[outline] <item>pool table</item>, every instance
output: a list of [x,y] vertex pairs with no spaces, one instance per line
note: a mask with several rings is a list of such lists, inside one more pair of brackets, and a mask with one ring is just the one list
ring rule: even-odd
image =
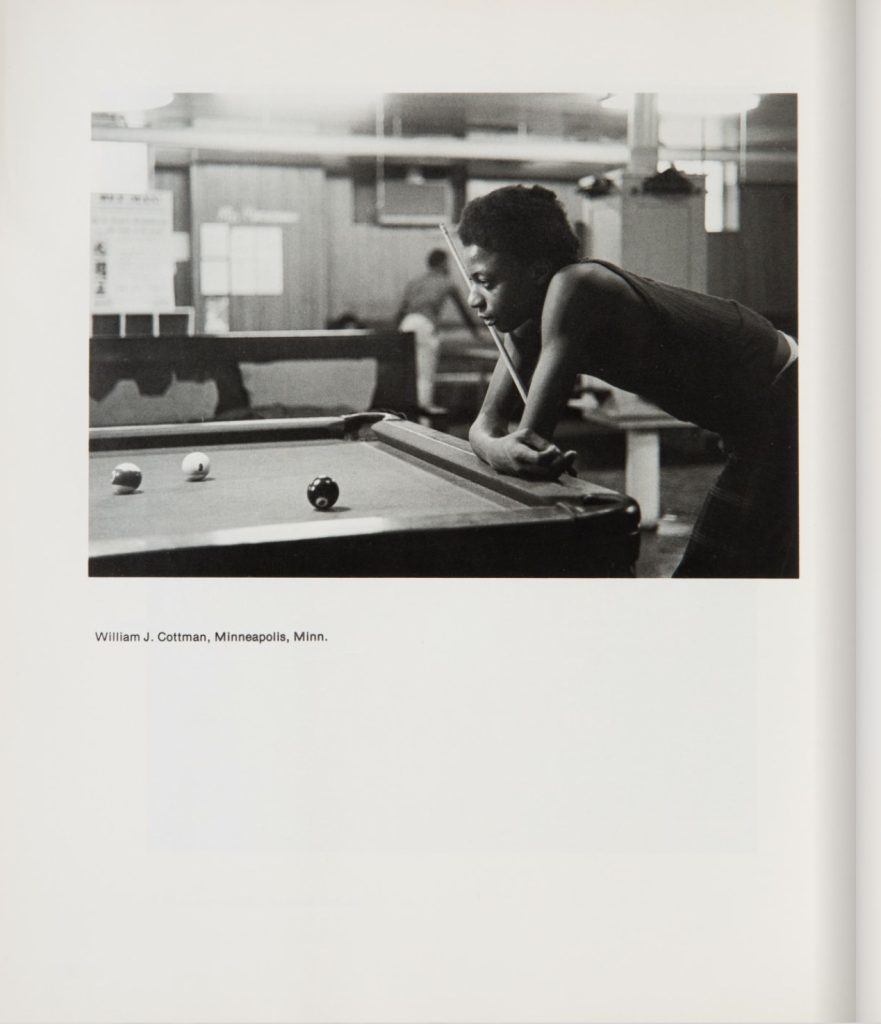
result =
[[[89,572],[91,576],[356,577],[597,577],[633,575],[639,546],[639,510],[634,500],[571,476],[556,482],[533,482],[500,475],[476,458],[466,441],[398,417],[368,413],[343,416],[148,426],[93,428],[90,432],[90,533]],[[307,502],[306,487],[318,475],[332,475],[341,489],[334,508],[319,512]],[[118,493],[109,481],[115,464],[134,461],[144,476],[135,493]],[[183,456],[194,449],[210,455],[211,469],[206,480],[190,481],[180,469]]]

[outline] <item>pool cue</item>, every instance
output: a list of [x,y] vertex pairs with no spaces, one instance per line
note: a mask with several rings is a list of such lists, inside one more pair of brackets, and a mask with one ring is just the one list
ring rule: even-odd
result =
[[[510,375],[524,403],[527,401],[527,394],[510,357],[501,339],[492,324],[484,324],[488,329]],[[451,237],[445,225],[439,223],[438,227],[441,231],[467,287],[470,287],[470,280],[466,269]]]

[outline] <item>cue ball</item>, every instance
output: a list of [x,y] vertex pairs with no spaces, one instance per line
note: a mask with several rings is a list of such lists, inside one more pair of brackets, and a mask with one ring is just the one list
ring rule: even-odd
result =
[[184,457],[182,464],[182,470],[187,475],[190,480],[204,480],[208,475],[210,468],[210,460],[208,456],[201,452],[193,452]]
[[307,489],[307,496],[309,501],[316,509],[323,510],[331,509],[339,497],[339,488],[336,482],[329,476],[319,476],[313,480]]
[[133,463],[120,463],[113,470],[111,478],[111,484],[116,487],[118,493],[125,494],[129,494],[135,492],[138,488],[142,480],[142,473],[138,466]]

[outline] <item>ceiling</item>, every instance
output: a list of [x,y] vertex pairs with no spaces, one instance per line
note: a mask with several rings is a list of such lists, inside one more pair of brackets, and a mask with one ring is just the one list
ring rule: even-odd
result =
[[[295,128],[371,135],[380,127],[391,134],[464,136],[467,132],[480,131],[507,133],[525,132],[541,135],[585,140],[599,138],[626,138],[627,114],[601,107],[602,94],[521,93],[418,93],[356,96],[351,94],[288,95],[177,93],[167,105],[143,112],[143,124],[153,127],[181,127],[215,124],[267,129]],[[112,113],[96,119],[104,123],[115,117]]]
[[[571,178],[575,165],[579,174],[596,173],[627,163],[628,113],[603,106],[607,94],[555,93],[437,93],[285,95],[178,93],[164,106],[132,112],[120,101],[114,111],[93,114],[93,137],[106,140],[138,140],[151,142],[162,157],[173,162],[185,150],[189,159],[225,159],[247,151],[267,159],[319,158],[328,167],[348,166],[354,161],[382,156],[389,163],[464,167],[471,176],[487,173]],[[788,94],[761,95],[758,106],[746,115],[746,143],[751,155],[793,160],[796,146],[796,96]],[[740,117],[736,114],[727,116],[736,138]],[[726,129],[726,118],[716,118],[718,134]],[[659,143],[664,144],[664,117],[659,124]]]

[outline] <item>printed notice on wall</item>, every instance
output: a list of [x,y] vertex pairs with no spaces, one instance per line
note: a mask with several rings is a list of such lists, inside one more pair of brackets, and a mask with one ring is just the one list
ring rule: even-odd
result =
[[233,295],[283,295],[283,240],[281,226],[237,226],[231,227],[230,252],[230,271],[231,291]]
[[92,282],[91,307],[94,312],[159,311],[174,308],[174,263],[172,193],[163,191],[152,191],[141,194],[93,193],[91,200],[91,272]]

